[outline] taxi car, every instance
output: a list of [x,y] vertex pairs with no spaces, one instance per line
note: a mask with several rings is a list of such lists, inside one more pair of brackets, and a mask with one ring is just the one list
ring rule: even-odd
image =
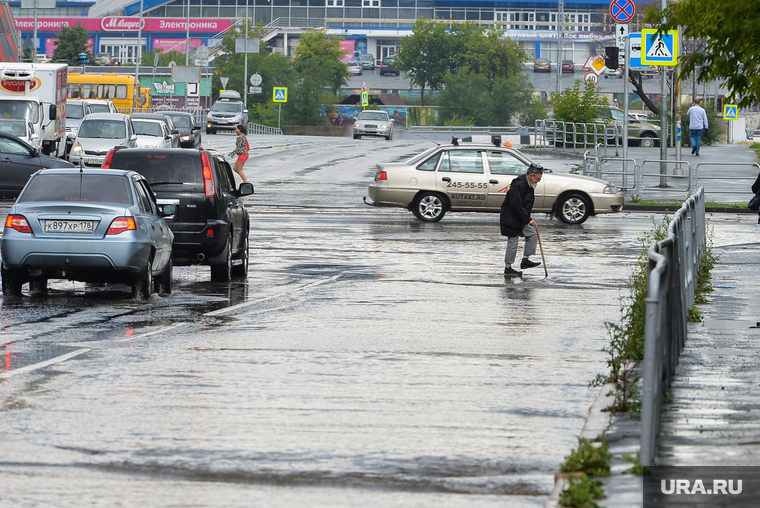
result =
[[[402,163],[378,163],[373,181],[369,185],[368,192],[374,206],[400,207],[409,209],[418,219],[427,222],[439,222],[447,211],[498,212],[514,178],[525,173],[533,161],[517,150],[503,146],[482,144],[460,144],[455,137],[452,144],[436,146]],[[582,224],[592,215],[619,212],[623,209],[624,195],[613,184],[600,179],[580,175],[555,173],[547,169],[535,190],[534,212],[552,214],[567,224]]]

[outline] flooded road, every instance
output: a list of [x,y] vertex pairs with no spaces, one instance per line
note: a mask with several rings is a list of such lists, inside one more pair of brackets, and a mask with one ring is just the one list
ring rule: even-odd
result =
[[[244,506],[377,507],[543,506],[559,464],[574,446],[596,392],[587,383],[606,368],[602,348],[609,342],[604,321],[620,321],[620,298],[636,254],[636,237],[652,225],[651,217],[639,213],[598,216],[574,228],[537,215],[550,277],[540,267],[506,283],[502,276],[505,241],[499,236],[497,215],[452,213],[436,224],[422,224],[405,210],[369,208],[361,202],[376,162],[391,160],[425,148],[413,144],[303,138],[298,146],[265,149],[245,167],[257,193],[246,202],[251,216],[251,265],[248,279],[227,284],[210,283],[208,267],[176,267],[174,295],[133,302],[125,289],[54,281],[49,294],[0,303],[3,369],[0,373],[0,424],[4,436],[0,458],[0,505],[79,507],[83,506],[214,507]],[[231,136],[204,136],[222,147],[235,143]]]

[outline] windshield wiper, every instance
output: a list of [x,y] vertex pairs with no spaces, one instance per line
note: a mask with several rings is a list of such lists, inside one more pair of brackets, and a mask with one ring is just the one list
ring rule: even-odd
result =
[[150,182],[151,187],[152,186],[161,185],[183,185],[186,183],[185,182],[165,181],[161,182]]

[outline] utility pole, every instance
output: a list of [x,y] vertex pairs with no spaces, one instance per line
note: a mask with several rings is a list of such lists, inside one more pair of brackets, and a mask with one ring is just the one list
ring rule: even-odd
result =
[[187,7],[186,30],[186,66],[190,65],[189,64],[190,42],[190,0],[188,0]]
[[141,89],[139,75],[139,71],[142,53],[141,38],[142,25],[143,21],[143,8],[144,0],[140,0],[140,12],[138,30],[138,32],[135,72],[135,82],[133,96],[133,110],[137,110],[138,99],[140,96]]
[[561,64],[562,57],[563,35],[564,9],[564,0],[558,0],[557,36],[557,69],[556,92],[559,96],[561,92],[561,79],[562,75]]
[[[665,161],[668,159],[667,147],[668,147],[667,139],[668,135],[668,111],[667,102],[665,98],[667,91],[667,72],[665,66],[661,70],[661,100],[660,117],[661,121],[660,144],[660,160]],[[667,162],[660,162],[660,187],[667,187]],[[667,8],[667,0],[662,0],[661,5],[663,13]],[[667,20],[663,17],[663,22]]]

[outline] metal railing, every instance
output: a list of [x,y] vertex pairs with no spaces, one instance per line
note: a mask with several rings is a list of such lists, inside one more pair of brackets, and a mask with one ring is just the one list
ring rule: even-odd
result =
[[645,316],[645,348],[643,365],[640,462],[642,466],[648,467],[653,465],[656,452],[656,442],[660,424],[660,415],[665,391],[670,387],[674,370],[687,335],[687,316],[695,298],[695,286],[702,258],[706,250],[705,200],[704,189],[700,188],[698,192],[691,196],[676,213],[668,229],[668,236],[663,240],[651,246],[648,252],[648,287]]
[[[624,190],[640,189],[645,190],[660,190],[667,189],[674,191],[691,192],[697,179],[697,172],[688,161],[664,160],[645,160],[640,163],[634,158],[606,157],[602,154],[602,147],[596,146],[593,155],[589,149],[583,156],[583,175],[592,176],[609,181]],[[656,172],[648,169],[655,163],[659,168]]]
[[[603,142],[605,146],[621,147],[623,138],[622,125],[614,123],[577,123],[552,120],[535,120],[535,147],[540,148],[558,148],[583,149],[593,147]],[[630,130],[638,125],[632,122],[629,126],[628,140],[637,146],[650,147],[659,146],[659,139],[648,136],[637,137],[630,134]]]
[[251,123],[248,123],[248,134],[273,135],[283,135],[281,128]]
[[[697,164],[697,176],[696,185],[698,186],[713,180],[723,183],[731,182],[737,185],[721,190],[710,191],[712,193],[725,193],[735,195],[747,194],[748,190],[755,181],[757,173],[760,172],[760,164],[756,163],[701,163]],[[754,174],[750,173],[745,177],[738,176],[734,169],[739,167],[754,168]],[[707,174],[707,170],[711,168],[716,168],[720,170],[712,174]],[[705,169],[705,171],[698,171],[701,169]]]

